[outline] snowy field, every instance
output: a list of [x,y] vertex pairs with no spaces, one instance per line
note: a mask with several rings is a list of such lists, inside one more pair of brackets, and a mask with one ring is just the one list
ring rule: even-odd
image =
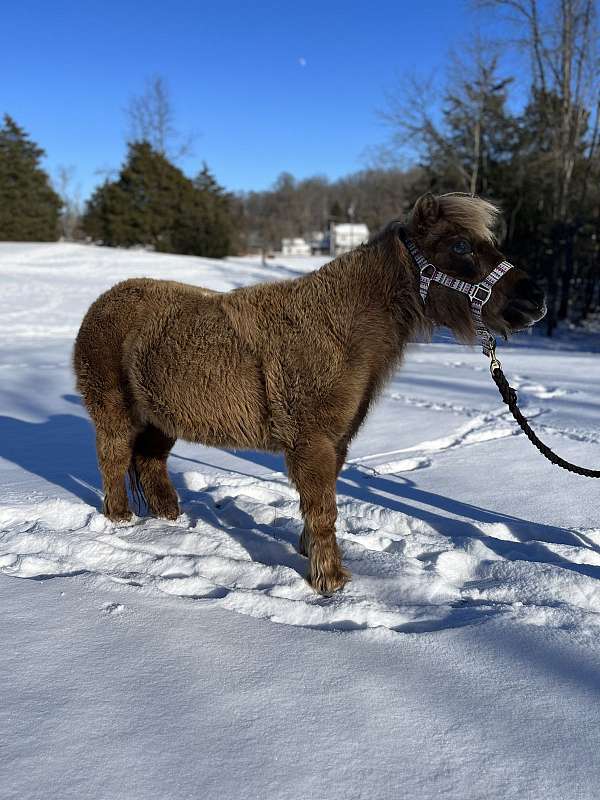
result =
[[[296,493],[286,483],[282,459],[261,453],[226,452],[178,442],[169,461],[184,511],[176,522],[135,518],[131,524],[110,524],[98,511],[101,500],[93,431],[74,389],[69,357],[74,337],[89,302],[114,283],[131,275],[172,278],[221,290],[259,281],[293,277],[324,262],[313,259],[215,261],[63,244],[0,244],[0,722],[0,794],[3,799],[202,800],[342,800],[525,798],[577,800],[600,796],[600,484],[559,470],[541,458],[506,414],[480,352],[449,343],[415,345],[356,440],[339,481],[339,542],[354,580],[331,600],[315,595],[303,579],[308,563],[294,550],[301,527]],[[600,354],[530,347],[525,336],[518,347],[501,347],[502,362],[537,430],[562,456],[589,466],[600,466]]]

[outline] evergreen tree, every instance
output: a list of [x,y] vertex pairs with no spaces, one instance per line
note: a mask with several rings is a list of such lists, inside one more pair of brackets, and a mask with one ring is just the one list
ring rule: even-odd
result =
[[49,178],[39,164],[45,152],[31,141],[23,129],[9,116],[5,114],[3,125],[0,129],[0,240],[25,241],[53,241],[58,238],[61,201],[50,185]]
[[230,250],[230,237],[227,233],[232,227],[226,196],[206,168],[199,178],[199,183],[190,180],[162,154],[153,149],[148,142],[135,142],[130,145],[127,160],[116,181],[108,181],[98,188],[88,202],[83,221],[84,230],[93,239],[110,246],[147,245],[158,251],[200,255],[211,257],[224,257]]
[[346,221],[346,214],[343,209],[341,203],[336,199],[332,204],[330,210],[329,215],[332,220],[336,222],[342,222]]
[[201,234],[204,240],[203,246],[207,256],[216,257],[222,257],[232,252],[235,233],[233,219],[233,198],[218,183],[205,163],[202,170],[194,180],[194,187],[201,196],[204,207],[204,221]]

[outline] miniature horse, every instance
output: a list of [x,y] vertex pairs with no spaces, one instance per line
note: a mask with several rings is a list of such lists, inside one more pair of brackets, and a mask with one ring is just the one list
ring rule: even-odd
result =
[[[133,278],[118,284],[94,301],[82,322],[73,353],[78,388],[96,428],[98,458],[104,487],[104,514],[113,521],[130,519],[125,476],[143,493],[151,514],[173,520],[179,515],[178,498],[166,470],[167,457],[177,438],[213,446],[284,452],[290,478],[299,492],[304,528],[298,550],[310,560],[308,579],[316,591],[327,595],[342,587],[351,576],[342,565],[336,538],[336,479],[344,463],[348,446],[380,389],[400,363],[404,349],[415,335],[430,332],[436,324],[448,326],[461,341],[473,342],[474,330],[467,297],[440,285],[433,285],[424,305],[419,294],[419,274],[401,239],[408,234],[430,261],[446,273],[474,283],[482,280],[502,259],[491,233],[498,209],[473,195],[425,195],[417,202],[406,225],[394,221],[370,242],[299,278],[220,293],[172,281]],[[543,294],[521,270],[513,269],[496,285],[483,313],[485,324],[504,335],[532,324],[543,316]]]

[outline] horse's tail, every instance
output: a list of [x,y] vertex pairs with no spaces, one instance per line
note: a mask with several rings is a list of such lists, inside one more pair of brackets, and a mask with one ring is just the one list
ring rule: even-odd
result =
[[134,452],[128,470],[128,476],[130,493],[135,506],[135,512],[137,516],[142,516],[144,510],[148,505],[141,481],[139,471],[137,466],[135,453]]

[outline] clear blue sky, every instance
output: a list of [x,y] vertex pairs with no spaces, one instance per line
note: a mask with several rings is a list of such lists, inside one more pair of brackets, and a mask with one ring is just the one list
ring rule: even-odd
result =
[[132,95],[142,91],[147,77],[160,73],[169,84],[179,130],[197,132],[193,158],[181,164],[192,175],[205,159],[221,183],[231,190],[266,188],[283,169],[301,177],[319,173],[334,178],[365,166],[364,149],[384,141],[387,132],[376,114],[385,104],[385,94],[406,72],[440,70],[450,47],[458,47],[476,27],[477,19],[465,0],[429,0],[364,3],[302,0],[297,3],[158,0],[77,0],[24,0],[3,4],[0,39],[0,112],[9,112],[48,153],[47,168],[53,175],[58,165],[74,165],[84,198],[98,181],[97,168],[119,166],[124,158],[127,125],[123,109]]

